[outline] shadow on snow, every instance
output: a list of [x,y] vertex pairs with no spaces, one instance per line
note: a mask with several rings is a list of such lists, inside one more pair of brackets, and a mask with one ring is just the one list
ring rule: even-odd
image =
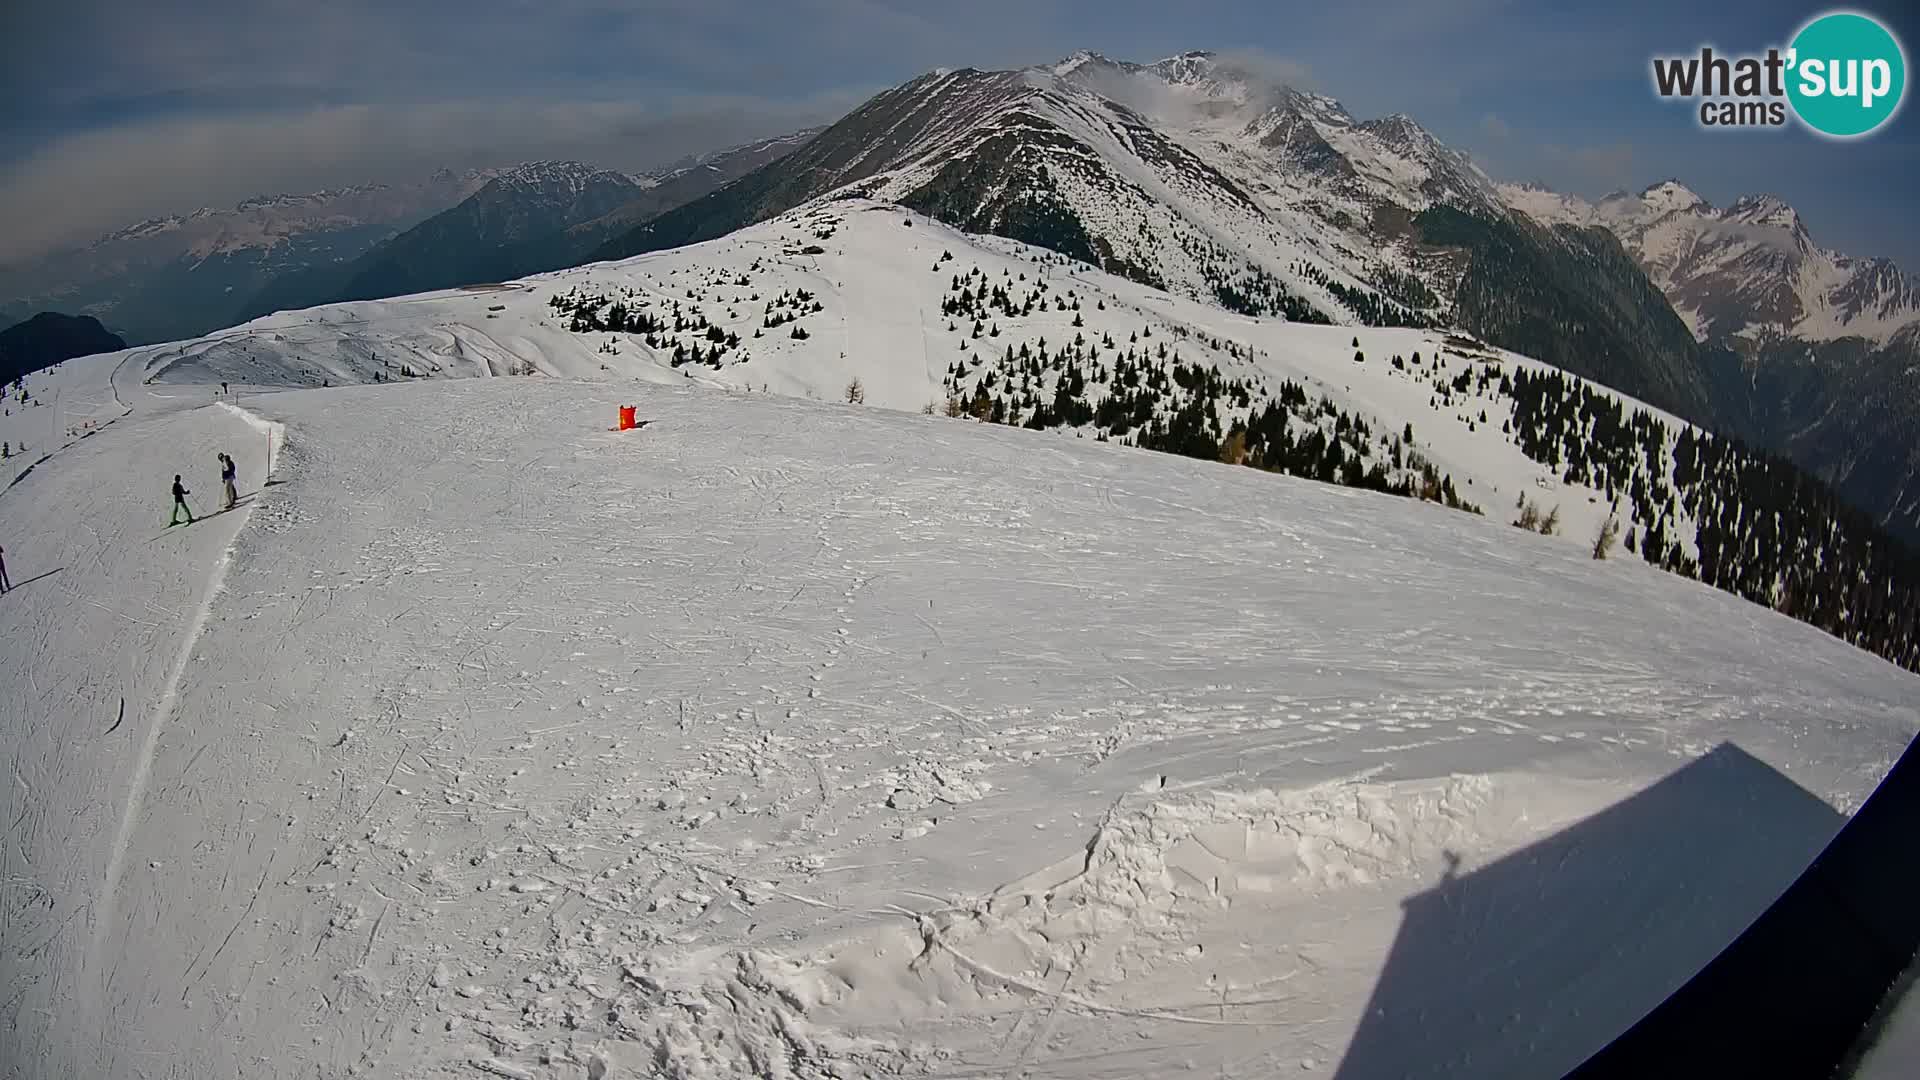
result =
[[1537,843],[1469,873],[1449,872],[1431,889],[1405,901],[1402,926],[1338,1072],[1337,1080],[1391,1078],[1560,1078],[1659,1004],[1718,954],[1783,892],[1842,826],[1843,816],[1775,770],[1728,742],[1640,792]]
[[22,581],[11,583],[7,590],[9,594],[34,583],[51,577],[62,572],[65,567],[58,567]]

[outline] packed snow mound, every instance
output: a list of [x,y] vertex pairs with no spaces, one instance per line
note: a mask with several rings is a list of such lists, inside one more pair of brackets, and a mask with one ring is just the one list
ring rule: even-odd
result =
[[[1404,1041],[1368,1036],[1376,1000],[1400,1019],[1448,1002],[1470,1046],[1497,1046],[1519,991],[1593,1018],[1604,1001],[1650,1004],[1791,880],[1919,727],[1911,676],[1804,625],[1676,577],[1433,505],[1045,432],[718,388],[551,378],[463,379],[241,395],[237,408],[209,406],[217,388],[149,379],[182,350],[142,350],[62,369],[63,397],[118,403],[113,424],[62,444],[0,497],[0,531],[15,589],[0,600],[0,726],[9,747],[0,957],[10,1073],[120,1078],[167,1066],[193,1075],[596,1076],[1110,1075],[1117,1071],[1333,1076]],[[167,484],[180,472],[203,514],[220,450],[242,465],[241,508],[167,529]],[[1576,1056],[1605,1036],[1599,1020],[1529,1028],[1529,1047]],[[1654,800],[1656,828],[1614,812],[1728,757],[1690,801]],[[636,405],[645,428],[610,431],[617,405]],[[1500,978],[1442,978],[1450,962]]]

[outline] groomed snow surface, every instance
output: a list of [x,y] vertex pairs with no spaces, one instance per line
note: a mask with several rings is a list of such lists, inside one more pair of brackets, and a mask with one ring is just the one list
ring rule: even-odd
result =
[[[0,722],[7,761],[0,813],[0,1028],[7,1076],[218,1077],[1557,1076],[1682,982],[1772,900],[1871,789],[1918,725],[1913,677],[1806,626],[1628,559],[1594,563],[1579,546],[1426,504],[1039,432],[728,390],[539,378],[468,379],[246,395],[236,409],[107,356],[55,372],[119,420],[60,449],[0,496],[0,534],[16,590],[0,598]],[[197,511],[213,511],[219,449],[240,462],[244,505],[185,528],[164,527],[171,474],[184,472]],[[607,430],[628,402],[651,424],[633,433]]]

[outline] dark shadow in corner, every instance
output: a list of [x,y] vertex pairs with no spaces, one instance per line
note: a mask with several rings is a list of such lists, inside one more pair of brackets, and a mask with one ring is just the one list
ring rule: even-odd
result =
[[1916,738],[1842,831],[1768,910],[1689,982],[1571,1074],[1569,1080],[1605,1080],[1649,1076],[1823,1077],[1842,1071],[1876,1011],[1920,947],[1920,860],[1914,856],[1920,834],[1920,738]]
[[1775,770],[1728,742],[1634,795],[1543,840],[1468,874],[1449,871],[1435,887],[1406,901],[1403,923],[1337,1074],[1337,1080],[1531,1078],[1557,1080],[1658,1004],[1715,956],[1785,890],[1844,823],[1843,816]]

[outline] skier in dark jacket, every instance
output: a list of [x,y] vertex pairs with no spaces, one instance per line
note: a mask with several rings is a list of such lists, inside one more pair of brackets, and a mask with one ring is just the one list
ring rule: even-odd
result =
[[4,547],[0,547],[0,594],[4,594],[12,588],[12,586],[6,570],[4,554]]
[[234,508],[237,502],[236,482],[237,478],[237,467],[233,459],[224,452],[218,455],[221,465],[221,478],[224,490],[225,502],[225,509],[230,510]]
[[169,528],[179,523],[179,516],[181,512],[185,511],[187,524],[192,524],[195,518],[185,501],[185,496],[191,493],[184,486],[180,475],[176,474],[172,487],[172,492],[174,500],[173,511],[169,524]]

